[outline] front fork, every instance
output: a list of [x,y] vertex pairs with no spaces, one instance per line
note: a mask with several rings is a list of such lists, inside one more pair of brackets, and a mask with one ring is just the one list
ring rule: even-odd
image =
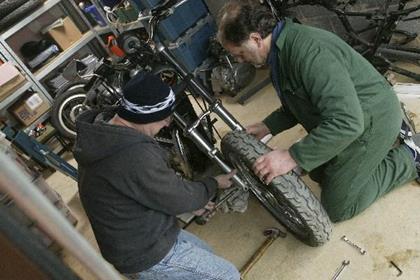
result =
[[[233,169],[227,164],[223,158],[222,153],[210,142],[205,138],[202,135],[197,129],[203,119],[207,116],[212,112],[218,113],[219,112],[224,112],[228,113],[224,107],[221,104],[219,100],[217,100],[210,106],[208,110],[203,112],[193,124],[188,125],[182,117],[178,113],[174,112],[174,119],[183,129],[184,135],[192,139],[199,149],[206,153],[208,157],[214,161],[221,169],[227,173],[231,173]],[[238,186],[244,191],[248,191],[248,186],[239,176],[235,174],[232,179],[234,183]],[[221,116],[218,114],[219,118]]]

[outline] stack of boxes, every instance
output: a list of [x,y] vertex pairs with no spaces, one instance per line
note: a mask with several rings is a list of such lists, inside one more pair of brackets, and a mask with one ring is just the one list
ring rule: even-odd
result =
[[0,64],[0,102],[7,98],[9,96],[14,93],[14,91],[20,87],[26,81],[24,77],[19,71],[12,63],[7,62],[3,64]]
[[[190,0],[177,7],[172,15],[160,22],[157,31],[158,36],[167,46],[176,59],[186,67],[187,71],[192,72],[207,58],[207,51],[209,44],[209,38],[215,34],[216,28],[214,21],[207,8],[206,4],[201,0]],[[149,10],[162,2],[162,0],[132,0],[141,11]]]

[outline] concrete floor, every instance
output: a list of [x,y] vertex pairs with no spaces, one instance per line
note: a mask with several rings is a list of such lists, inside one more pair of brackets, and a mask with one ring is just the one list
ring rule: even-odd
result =
[[[334,225],[331,240],[322,247],[314,248],[306,246],[290,235],[283,239],[277,239],[249,273],[246,279],[273,279],[304,280],[330,279],[343,260],[350,260],[350,264],[341,275],[340,279],[396,279],[398,271],[389,264],[391,260],[399,266],[404,273],[398,279],[420,279],[420,244],[419,239],[420,187],[414,182],[402,187],[381,198],[367,210],[351,220]],[[261,234],[266,227],[281,227],[255,200],[251,198],[248,210],[242,214],[238,213],[218,214],[203,226],[192,224],[188,229],[209,243],[217,254],[229,260],[240,269],[266,238]],[[248,100],[245,106],[239,105],[231,98],[224,98],[224,105],[245,125],[263,119],[267,114],[279,106],[279,101],[270,85]],[[47,180],[61,193],[79,219],[78,229],[96,248],[96,243],[79,201],[75,183],[69,179],[63,180],[63,176],[57,173]],[[286,148],[306,134],[300,126],[275,137],[269,144],[270,146]],[[406,102],[409,109],[413,111],[417,128],[420,129],[420,99],[411,99]],[[70,256],[64,254],[66,260],[86,279],[95,279]],[[367,254],[363,255],[339,239],[344,235],[367,250]],[[320,188],[308,178],[303,178],[318,197]],[[219,122],[218,126],[222,134],[229,130]]]

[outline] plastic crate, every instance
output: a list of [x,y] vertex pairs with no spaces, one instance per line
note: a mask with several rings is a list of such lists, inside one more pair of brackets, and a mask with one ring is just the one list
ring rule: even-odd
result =
[[[178,38],[182,34],[189,28],[193,26],[199,19],[208,14],[208,10],[206,4],[201,0],[190,0],[185,3],[177,7],[172,15],[160,22],[157,30],[159,37],[162,41],[172,41]],[[162,2],[162,0],[133,0],[133,1],[141,11],[152,8],[158,4]]]
[[209,41],[210,37],[214,35],[216,31],[216,26],[213,19],[211,15],[207,15],[206,17],[197,22],[197,24],[186,32],[185,35],[179,38],[174,42],[169,44],[168,48],[172,54],[176,57],[178,61],[184,65],[188,71],[188,72],[192,72],[198,66],[208,57],[208,51]]

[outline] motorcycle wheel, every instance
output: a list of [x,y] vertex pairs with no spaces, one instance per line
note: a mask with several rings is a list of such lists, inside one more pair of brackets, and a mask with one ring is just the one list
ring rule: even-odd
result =
[[86,93],[83,86],[79,86],[73,85],[70,89],[61,93],[56,96],[52,105],[51,114],[51,122],[54,127],[58,130],[61,135],[67,138],[74,140],[76,137],[76,120],[79,115],[83,112],[89,108],[84,104],[86,97]]
[[266,185],[253,173],[252,166],[256,159],[271,150],[270,148],[252,136],[243,131],[231,131],[222,139],[221,148],[224,155],[238,171],[238,175],[247,183],[251,191],[259,201],[270,213],[274,218],[284,226],[297,238],[307,245],[315,247],[323,244],[329,240],[332,229],[332,224],[326,212],[319,201],[301,179],[293,172],[285,175],[276,177],[270,184]]

